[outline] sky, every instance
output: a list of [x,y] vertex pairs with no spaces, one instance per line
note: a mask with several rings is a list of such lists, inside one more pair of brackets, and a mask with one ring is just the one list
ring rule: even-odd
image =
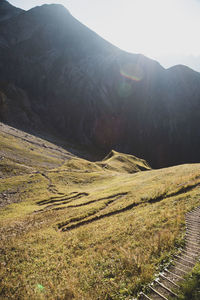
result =
[[122,49],[134,53],[141,53],[160,62],[166,68],[176,64],[184,64],[200,72],[200,40],[199,36],[200,26],[200,0],[54,0],[50,1],[38,0],[9,0],[10,3],[16,6],[27,10],[35,6],[50,3],[63,4],[71,13],[75,17],[81,22],[86,25],[108,41]]

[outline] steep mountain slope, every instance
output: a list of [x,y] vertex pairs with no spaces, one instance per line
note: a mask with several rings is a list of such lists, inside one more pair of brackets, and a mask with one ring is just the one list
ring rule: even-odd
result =
[[0,123],[0,299],[45,299],[52,300],[91,299],[95,300],[102,299],[119,300],[132,299],[145,284],[151,281],[154,275],[163,264],[170,261],[172,255],[183,244],[184,220],[185,212],[199,205],[200,189],[200,164],[185,165],[156,170],[152,170],[145,161],[138,158],[113,151],[101,162],[92,162],[76,157],[63,149],[47,141]]
[[3,21],[7,20],[13,17],[18,15],[23,12],[23,10],[18,8],[16,8],[10,4],[5,0],[1,0],[0,9],[0,22]]
[[159,167],[186,162],[195,162],[200,161],[199,147],[200,143],[200,134],[199,130],[200,120],[200,74],[182,66],[177,66],[166,70],[157,63],[141,55],[130,54],[120,50],[104,40],[73,18],[67,10],[60,5],[44,5],[19,14],[7,20],[1,22],[0,31],[0,120],[16,127],[28,130],[35,133],[50,133],[64,140],[71,141],[84,146],[96,147],[105,154],[114,149],[118,151],[132,154],[145,159],[154,167]]

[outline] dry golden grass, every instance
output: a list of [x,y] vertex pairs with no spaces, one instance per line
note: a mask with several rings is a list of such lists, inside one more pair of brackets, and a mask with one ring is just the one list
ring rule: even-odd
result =
[[[20,174],[16,173],[14,165],[12,174],[0,179],[0,193],[5,195],[12,203],[0,209],[0,232],[1,236],[0,247],[0,299],[97,299],[132,299],[143,286],[152,280],[155,273],[168,261],[170,257],[182,243],[184,228],[184,213],[200,204],[200,164],[185,165],[158,170],[150,170],[146,163],[126,155],[114,152],[112,158],[106,158],[107,168],[99,162],[93,163],[73,157],[60,161],[49,155],[49,149],[45,148],[37,155],[29,153],[29,158],[33,172],[24,168],[20,169]],[[16,137],[9,146],[14,150],[19,141]],[[136,173],[129,174],[134,170],[133,163],[137,160]],[[147,171],[140,171],[139,164],[146,167]],[[49,163],[44,164],[46,151]],[[9,194],[11,190],[16,192],[13,200],[13,196]],[[42,165],[38,164],[42,155]],[[19,158],[16,168],[21,164]],[[37,152],[41,151],[38,145]]]

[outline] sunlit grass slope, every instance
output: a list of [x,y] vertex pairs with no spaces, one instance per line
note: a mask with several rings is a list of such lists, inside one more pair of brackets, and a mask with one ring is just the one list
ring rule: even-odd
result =
[[183,165],[159,170],[151,170],[146,162],[129,155],[121,154],[113,151],[101,162],[92,163],[73,156],[63,149],[31,136],[24,137],[25,133],[17,131],[13,135],[13,130],[4,126],[0,132],[0,169],[1,173],[0,184],[0,237],[0,299],[119,299],[132,299],[143,286],[150,281],[156,273],[182,243],[184,228],[184,213],[200,204],[200,164]]
[[130,155],[119,153],[113,150],[103,159],[103,161],[97,163],[97,164],[106,169],[109,170],[128,173],[135,173],[135,172],[147,170],[151,169],[147,162],[132,155]]

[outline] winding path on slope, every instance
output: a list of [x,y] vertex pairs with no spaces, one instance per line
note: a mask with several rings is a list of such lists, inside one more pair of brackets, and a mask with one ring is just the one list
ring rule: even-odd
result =
[[149,294],[140,293],[137,299],[142,300],[159,300],[178,299],[178,297],[173,290],[178,288],[181,281],[184,280],[184,276],[190,272],[197,262],[200,257],[200,206],[189,212],[186,215],[186,225],[185,246],[179,255],[175,255],[174,258],[173,263],[161,273],[160,273],[158,278],[149,286]]

